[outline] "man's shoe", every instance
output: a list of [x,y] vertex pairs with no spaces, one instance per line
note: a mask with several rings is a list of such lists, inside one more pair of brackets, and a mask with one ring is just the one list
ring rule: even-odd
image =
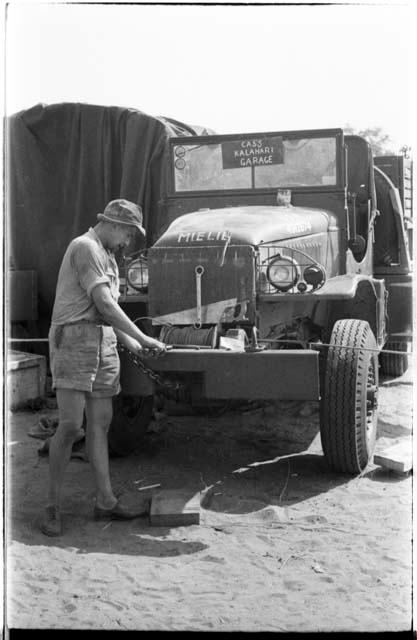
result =
[[99,507],[95,504],[94,511],[94,518],[97,520],[103,519],[122,520],[132,519],[149,514],[150,508],[150,500],[146,500],[136,507],[133,508],[122,505],[120,501],[117,502],[114,507],[107,509]]
[[46,507],[44,517],[40,525],[40,529],[45,535],[52,536],[61,536],[63,532],[62,521],[60,512],[59,507],[54,505],[50,505]]

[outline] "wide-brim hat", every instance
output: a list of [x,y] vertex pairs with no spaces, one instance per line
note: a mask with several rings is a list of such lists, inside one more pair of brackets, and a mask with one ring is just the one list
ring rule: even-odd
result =
[[111,222],[122,225],[127,225],[136,227],[145,237],[146,235],[146,231],[142,225],[143,221],[143,217],[141,207],[138,205],[125,199],[117,199],[108,203],[103,212],[98,214],[97,215],[98,220],[103,221]]

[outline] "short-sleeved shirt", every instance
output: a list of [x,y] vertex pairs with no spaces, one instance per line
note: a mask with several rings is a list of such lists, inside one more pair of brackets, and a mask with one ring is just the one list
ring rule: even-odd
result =
[[86,233],[72,240],[67,249],[60,267],[52,316],[52,325],[61,325],[87,321],[92,323],[101,324],[103,320],[92,298],[92,291],[99,284],[108,283],[112,297],[117,301],[119,296],[119,275],[117,263],[113,254],[106,250],[92,227]]
[[112,327],[106,326],[92,298],[92,292],[96,286],[103,283],[108,284],[112,297],[117,301],[119,294],[119,281],[118,268],[114,255],[106,250],[94,230],[90,228],[88,232],[76,238],[69,244],[60,268],[52,317],[52,325],[49,333],[50,359],[53,382],[53,388],[83,391],[94,397],[105,398],[117,395],[120,390],[119,378],[120,366],[115,334]]

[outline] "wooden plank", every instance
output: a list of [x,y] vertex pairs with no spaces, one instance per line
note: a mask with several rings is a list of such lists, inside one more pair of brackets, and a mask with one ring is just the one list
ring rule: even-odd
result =
[[373,463],[400,473],[406,473],[410,471],[412,467],[412,445],[411,440],[407,439],[386,448],[380,453],[374,454]]
[[150,524],[153,526],[166,526],[170,527],[177,526],[182,526],[200,523],[200,493],[195,493],[188,490],[164,490],[155,494],[152,498],[150,514]]

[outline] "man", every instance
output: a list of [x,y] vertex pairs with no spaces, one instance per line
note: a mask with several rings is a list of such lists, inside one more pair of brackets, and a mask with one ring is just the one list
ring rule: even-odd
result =
[[59,423],[49,447],[49,494],[41,529],[45,535],[58,536],[63,532],[60,510],[60,497],[65,469],[71,456],[73,444],[82,427],[84,412],[86,417],[86,444],[96,486],[96,498],[94,512],[95,518],[130,519],[144,514],[144,504],[130,510],[117,499],[113,492],[110,479],[107,434],[112,418],[112,397],[120,392],[119,377],[120,364],[117,351],[117,340],[137,355],[160,355],[165,352],[165,344],[146,335],[131,321],[118,304],[119,288],[118,269],[114,253],[127,247],[137,232],[146,235],[142,225],[142,211],[136,204],[123,199],[110,201],[103,213],[98,214],[98,223],[83,235],[71,241],[64,256],[59,273],[49,338],[51,369],[58,407]]

